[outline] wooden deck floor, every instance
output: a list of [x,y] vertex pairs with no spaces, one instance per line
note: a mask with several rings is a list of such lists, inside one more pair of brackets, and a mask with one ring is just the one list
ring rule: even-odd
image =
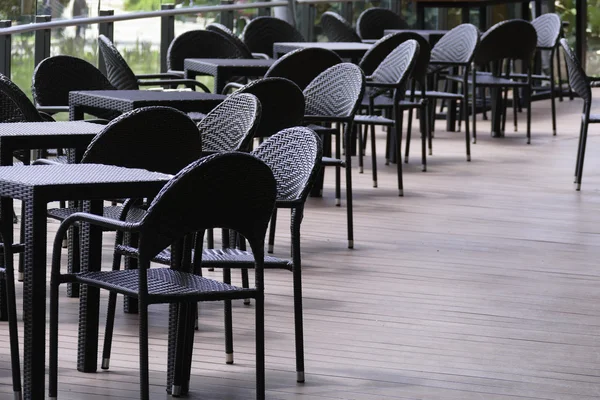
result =
[[[345,207],[335,208],[330,173],[324,199],[310,199],[303,225],[304,316],[306,339],[306,384],[296,384],[295,377],[291,276],[287,271],[268,271],[266,303],[267,394],[268,399],[434,399],[438,400],[525,399],[590,400],[600,398],[600,157],[600,131],[592,126],[582,192],[576,192],[572,184],[581,100],[558,102],[558,137],[551,137],[548,101],[534,103],[532,145],[525,145],[523,114],[520,133],[509,132],[504,139],[489,138],[489,122],[479,122],[479,141],[472,148],[473,162],[465,162],[462,135],[443,132],[439,121],[428,173],[420,172],[416,151],[405,171],[405,198],[396,197],[394,167],[384,167],[381,151],[379,188],[372,189],[369,167],[362,176],[354,168],[356,249],[348,251],[345,240]],[[196,336],[190,399],[251,399],[254,395],[253,308],[236,303],[234,309],[236,364],[224,365],[221,304],[202,304],[199,330]],[[62,297],[59,386],[61,399],[131,399],[138,398],[137,317],[118,312],[111,369],[90,375],[75,371],[77,300]],[[151,308],[151,381],[153,398],[165,399],[166,307]],[[0,399],[11,399],[8,335],[5,322],[0,325]],[[275,254],[286,255],[289,247],[288,216],[281,212]],[[108,260],[110,241],[106,240],[105,251]]]

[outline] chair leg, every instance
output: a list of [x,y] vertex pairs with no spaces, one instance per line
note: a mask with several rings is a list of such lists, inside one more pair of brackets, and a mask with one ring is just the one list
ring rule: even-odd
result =
[[472,113],[473,125],[472,123],[473,129],[472,135],[473,137],[473,144],[476,144],[476,139],[477,141],[476,134],[476,91],[475,74],[473,74],[472,95]]
[[357,125],[357,129],[358,149],[358,159],[359,173],[363,174],[364,170],[363,157],[364,153],[363,144],[362,126],[361,125]]
[[375,130],[375,125],[370,125],[371,141],[372,166],[373,186],[375,189],[378,185],[377,180],[377,162],[376,151]]
[[[409,155],[411,138],[411,130],[407,130],[406,138],[405,151],[404,162],[407,163],[408,163],[408,159]],[[409,112],[409,122],[411,118],[412,120],[412,108]]]
[[583,125],[582,134],[580,140],[580,147],[578,161],[576,183],[576,189],[578,192],[581,188],[582,179],[584,162],[586,146],[587,138],[588,125],[588,121],[589,113],[586,113],[585,118]]
[[59,303],[58,305],[59,297],[59,283],[52,278],[50,288],[50,312],[49,363],[49,382],[48,397],[51,399],[57,399],[58,349],[58,333]]
[[527,144],[531,144],[531,86],[526,87],[527,93],[527,140]]
[[[224,312],[225,334],[225,342],[226,364],[234,364],[233,338],[232,325],[233,325],[232,316],[232,304],[231,300],[224,300]],[[230,269],[225,268],[223,271],[223,282],[229,284],[231,283],[231,273]]]
[[[557,72],[559,87],[559,101],[562,102],[563,100],[563,90],[562,92],[563,83],[562,76],[560,58],[560,51],[554,50],[554,51],[556,55],[556,60]],[[551,83],[553,80],[553,75],[551,75]],[[551,69],[553,65],[552,59],[551,62]]]
[[[117,295],[115,292],[110,292],[109,295],[108,307],[107,311],[105,333],[104,340],[102,361],[101,368],[104,369],[109,369],[112,345],[112,340],[114,328],[114,322],[116,309]],[[113,256],[113,263],[112,270],[115,271],[120,269],[121,259],[121,255],[115,252]],[[123,240],[123,232],[117,230],[115,241],[115,246],[121,244]]]
[[550,80],[551,100],[552,120],[553,136],[556,136],[557,132],[556,123],[556,114],[555,95],[554,72],[554,64],[551,58],[550,63]]
[[140,373],[140,400],[150,400],[149,391],[149,376],[148,353],[148,305],[143,301],[138,301],[139,315],[138,313],[139,321],[139,351]]
[[276,207],[273,211],[273,213],[270,221],[269,230],[268,249],[268,253],[272,254],[274,250],[274,244],[276,228],[277,212],[277,211]]
[[255,300],[256,306],[255,314],[256,344],[256,396],[257,400],[265,400],[265,344],[264,331],[264,293],[258,293]]
[[292,212],[292,221],[291,228],[292,240],[293,278],[294,308],[295,334],[296,365],[297,377],[297,382],[305,382],[304,351],[303,318],[302,293],[302,286],[300,236],[300,227],[303,211],[302,209],[294,209]]
[[585,114],[583,114],[580,126],[580,131],[577,150],[576,164],[575,165],[574,183],[577,183],[577,179],[579,172],[579,163],[581,155],[581,145],[583,136],[584,126],[586,123],[584,119]]
[[[396,149],[395,149],[397,156],[398,160],[400,161],[401,153],[401,141],[402,137],[401,124],[401,117],[402,111],[396,106],[394,107],[395,119],[395,130],[394,128],[395,133]],[[402,162],[398,162],[397,161],[398,184],[398,190],[399,196],[403,196],[403,185],[402,166]]]
[[466,157],[468,162],[472,161],[471,160],[470,137],[469,119],[468,100],[468,92],[465,86],[465,91],[463,95],[463,98],[460,103],[465,105],[461,107],[465,124]]
[[426,104],[422,104],[421,108],[419,110],[421,117],[420,125],[421,137],[421,145],[422,167],[422,171],[426,173],[427,167],[427,162],[426,158],[427,144],[428,129],[429,121],[428,108]]
[[519,91],[515,87],[513,90],[513,120],[514,132],[518,132],[518,128],[517,109],[519,107],[520,100]]
[[[5,241],[4,260],[5,271],[6,299],[5,303],[7,307],[9,330],[12,377],[12,381],[14,396],[15,400],[20,400],[22,396],[20,365],[18,332],[17,317],[15,282],[13,259],[13,254],[10,248],[12,244]],[[12,229],[11,225],[8,229]],[[7,235],[2,236],[7,238]]]
[[[336,174],[335,179],[336,183],[335,196],[335,206],[341,206],[341,167],[336,166]],[[341,140],[340,136],[339,127],[338,126],[338,131],[336,137],[336,145],[335,143],[336,151],[336,157],[341,160]],[[347,150],[346,155],[350,156],[351,152]],[[347,141],[346,145],[349,145],[350,141]]]
[[[352,191],[352,178],[351,157],[351,153],[349,148],[348,148],[345,155],[345,164],[346,186],[347,228],[348,248],[352,249],[354,247],[353,232],[353,214]],[[349,143],[352,125],[348,123],[344,128],[344,135],[346,139],[346,143]],[[402,164],[399,161],[398,164]]]

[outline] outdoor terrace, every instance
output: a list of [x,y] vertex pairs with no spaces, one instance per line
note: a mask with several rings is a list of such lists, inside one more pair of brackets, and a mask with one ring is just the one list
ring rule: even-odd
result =
[[[379,189],[372,188],[368,156],[364,175],[354,165],[355,249],[346,249],[346,209],[334,207],[332,170],[327,172],[325,197],[309,199],[302,228],[302,243],[306,371],[306,384],[295,383],[295,372],[291,274],[286,271],[266,271],[266,353],[267,399],[438,399],[442,400],[517,399],[591,400],[600,398],[600,238],[600,129],[591,125],[582,190],[577,192],[572,184],[582,100],[557,102],[558,136],[551,136],[549,100],[533,103],[532,145],[525,145],[525,113],[520,116],[521,131],[496,140],[489,136],[489,121],[478,123],[478,143],[472,146],[473,162],[465,162],[463,134],[443,132],[445,124],[437,122],[433,156],[428,159],[428,173],[420,172],[417,141],[405,173],[405,197],[397,197],[395,166],[383,166],[383,135],[379,135]],[[200,305],[200,328],[196,335],[189,399],[249,399],[254,397],[254,309],[234,302],[235,365],[224,364],[222,303]],[[137,316],[117,313],[111,370],[91,374],[76,372],[77,300],[62,297],[61,302],[59,361],[59,398],[65,400],[139,399]],[[150,366],[152,398],[165,398],[167,313],[165,305],[150,308]],[[4,321],[0,325],[0,399],[11,399],[8,325]],[[287,256],[289,248],[288,214],[281,212],[275,250],[276,255]],[[104,264],[109,267],[111,240],[104,240]],[[50,222],[50,238],[58,225]],[[22,285],[17,284],[19,305]]]

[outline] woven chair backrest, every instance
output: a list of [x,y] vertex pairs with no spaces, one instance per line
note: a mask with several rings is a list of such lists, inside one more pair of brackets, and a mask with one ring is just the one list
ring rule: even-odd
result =
[[473,24],[462,24],[445,33],[431,50],[430,62],[441,62],[462,64],[466,64],[471,62],[479,43],[480,32]]
[[138,90],[139,86],[138,81],[134,73],[129,66],[126,61],[110,39],[101,34],[98,38],[98,45],[103,57],[106,70],[106,75],[111,84],[116,88],[120,90]]
[[382,8],[373,7],[366,10],[361,13],[358,18],[356,27],[358,35],[363,39],[379,39],[383,37],[385,29],[407,29],[408,25],[402,17],[390,10]]
[[537,47],[540,49],[552,49],[556,47],[562,32],[562,22],[558,14],[551,13],[547,13],[541,15],[533,20],[531,23],[536,31],[537,35]]
[[242,55],[242,58],[246,58],[251,59],[253,57],[250,51],[244,42],[228,28],[224,25],[219,23],[214,22],[206,26],[206,30],[212,31],[220,34],[224,36],[234,44]]
[[0,122],[41,122],[43,120],[39,113],[23,91],[6,76],[0,73]]
[[248,151],[255,131],[258,128],[261,117],[261,104],[255,95],[242,93],[241,94],[235,93],[229,97],[209,113],[197,125],[201,138],[203,151],[208,152],[243,151]]
[[273,54],[273,44],[277,42],[304,42],[305,40],[301,33],[295,28],[284,20],[277,18],[264,16],[255,18],[248,23],[244,29],[242,35],[242,39],[252,53],[263,53],[270,56]]
[[340,15],[331,11],[325,11],[321,17],[321,26],[323,32],[330,42],[361,42],[361,38],[352,27],[349,22]]
[[536,50],[537,42],[537,34],[532,24],[524,20],[514,19],[497,23],[482,35],[474,57],[475,64],[482,66],[494,62],[506,60],[524,60],[528,66]]
[[560,44],[564,51],[567,67],[569,79],[569,84],[572,90],[584,100],[589,105],[591,102],[592,97],[590,80],[586,74],[579,61],[569,45],[566,39],[560,39]]

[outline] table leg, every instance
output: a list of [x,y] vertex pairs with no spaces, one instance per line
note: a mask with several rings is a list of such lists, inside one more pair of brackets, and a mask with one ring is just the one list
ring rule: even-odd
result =
[[[80,290],[79,337],[78,350],[78,370],[82,372],[95,372],[97,368],[98,338],[99,314],[99,289],[81,285]],[[81,230],[81,265],[82,271],[99,271],[101,267],[102,244],[102,229],[83,223],[80,228]],[[84,211],[101,215],[103,203],[101,200],[97,200],[84,203]]]
[[501,124],[503,112],[502,90],[497,88],[490,89],[491,95],[491,113],[492,137],[503,137],[504,133],[502,130]]
[[84,113],[81,107],[75,105],[71,105],[69,111],[69,119],[70,121],[79,120],[83,120],[84,118]]
[[[23,386],[25,399],[43,399],[45,388],[45,355],[46,339],[45,335],[46,323],[46,223],[46,212],[47,204],[33,197],[24,201],[24,208],[23,217],[26,218],[25,224],[27,228],[25,234],[25,273],[23,294],[24,312],[24,345]],[[2,212],[12,209],[12,202],[2,201]]]

